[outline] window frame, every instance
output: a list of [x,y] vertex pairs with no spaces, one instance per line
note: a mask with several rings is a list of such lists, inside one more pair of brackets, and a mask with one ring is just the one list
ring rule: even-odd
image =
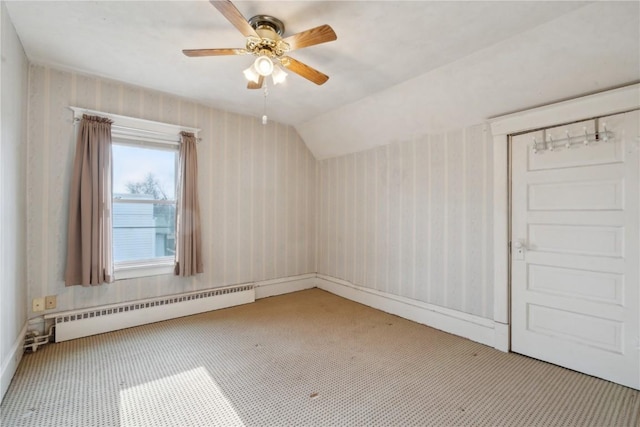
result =
[[[76,107],[68,107],[74,112],[74,121],[79,121],[84,114],[106,117],[112,121],[112,144],[160,149],[164,149],[169,151],[178,150],[181,142],[180,133],[185,132],[193,133],[197,139],[200,129],[130,117]],[[175,256],[143,260],[113,262],[115,280],[119,280],[160,275],[173,274],[175,267]],[[176,155],[176,191],[179,171],[178,169],[179,155]],[[178,206],[178,194],[175,194],[172,204]],[[162,200],[149,200],[148,202],[155,204],[166,202]],[[111,212],[113,212],[113,190],[111,196]]]

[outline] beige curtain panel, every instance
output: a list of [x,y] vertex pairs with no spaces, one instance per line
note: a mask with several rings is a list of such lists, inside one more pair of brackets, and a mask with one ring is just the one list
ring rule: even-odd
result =
[[196,141],[194,133],[182,132],[179,156],[179,169],[176,225],[176,257],[175,274],[181,276],[190,276],[203,272],[201,233],[199,203],[197,183],[197,154]]
[[70,191],[68,227],[67,254],[65,280],[66,286],[79,285],[85,286],[98,285],[113,281],[113,273],[111,229],[111,120],[95,116],[84,115],[80,123],[77,141],[73,172]]

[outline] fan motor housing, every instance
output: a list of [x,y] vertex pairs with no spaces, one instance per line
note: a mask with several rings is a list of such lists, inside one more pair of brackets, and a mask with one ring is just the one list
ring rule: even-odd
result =
[[282,21],[276,18],[269,15],[255,15],[248,20],[249,24],[257,31],[263,29],[269,29],[274,32],[280,36],[284,35],[285,27]]
[[246,50],[250,53],[256,56],[268,56],[272,58],[278,58],[288,52],[290,47],[287,43],[283,41],[281,36],[284,32],[284,24],[276,18],[266,15],[256,15],[247,22],[254,28],[259,37],[247,37]]

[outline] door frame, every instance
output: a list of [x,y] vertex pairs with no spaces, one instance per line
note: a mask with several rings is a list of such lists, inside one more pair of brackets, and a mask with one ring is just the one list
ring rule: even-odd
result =
[[511,163],[509,149],[511,135],[567,123],[634,110],[640,108],[640,83],[615,89],[493,118],[489,122],[493,138],[493,195],[494,205],[493,209],[494,283],[493,297],[495,334],[494,347],[504,352],[509,352],[511,335],[510,324],[510,270],[511,260],[509,247],[511,215],[510,186],[510,171]]

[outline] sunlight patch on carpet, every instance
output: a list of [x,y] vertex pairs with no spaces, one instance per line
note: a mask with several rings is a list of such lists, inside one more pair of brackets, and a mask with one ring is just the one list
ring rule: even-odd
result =
[[229,426],[244,426],[244,424],[231,404],[203,366],[194,369],[125,389],[120,392],[120,425],[204,425],[213,424]]

